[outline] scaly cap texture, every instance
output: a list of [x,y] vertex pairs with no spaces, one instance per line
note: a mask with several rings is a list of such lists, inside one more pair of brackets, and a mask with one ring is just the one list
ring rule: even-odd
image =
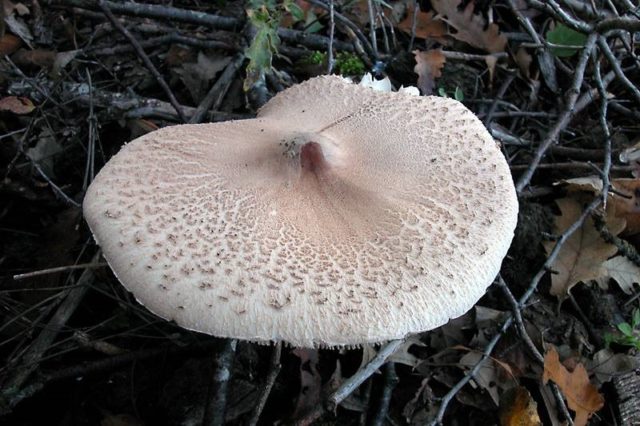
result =
[[349,346],[400,338],[405,335],[435,328],[471,308],[495,277],[512,239],[518,207],[510,172],[501,151],[478,119],[460,103],[449,99],[378,92],[331,77],[318,77],[284,91],[273,98],[254,119],[213,124],[173,126],[156,131],[132,141],[108,162],[89,188],[84,203],[85,217],[116,276],[149,310],[186,328],[214,335],[264,342],[283,340],[295,346]]

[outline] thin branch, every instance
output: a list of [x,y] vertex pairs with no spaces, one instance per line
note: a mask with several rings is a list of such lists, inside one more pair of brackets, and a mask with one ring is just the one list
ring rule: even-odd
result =
[[280,357],[281,358],[282,343],[278,341],[273,348],[271,356],[269,372],[265,380],[261,394],[259,399],[251,414],[251,418],[247,424],[249,426],[253,426],[257,425],[260,416],[269,396],[276,379],[281,369]]
[[394,362],[387,362],[383,368],[383,385],[375,411],[372,416],[371,420],[368,424],[371,426],[385,426],[387,416],[390,407],[393,391],[399,382],[399,379],[396,373]]
[[232,82],[235,75],[241,66],[244,60],[244,54],[237,54],[226,67],[218,79],[198,106],[189,120],[189,123],[200,123],[203,121],[209,110],[213,109],[214,110],[218,109]]
[[597,42],[598,42],[598,46],[608,60],[616,76],[633,95],[635,97],[636,101],[640,103],[640,91],[633,82],[631,82],[622,70],[618,60],[614,55],[603,36],[599,36]]
[[373,0],[367,0],[368,11],[369,23],[370,29],[369,27],[372,48],[374,57],[377,58],[378,56],[378,52],[376,32],[376,26],[375,22],[374,11]]
[[[119,14],[141,17],[159,18],[182,22],[205,25],[211,28],[216,28],[230,30],[236,30],[242,25],[241,21],[235,18],[219,16],[201,12],[154,4],[127,2],[103,1],[104,5],[112,11]],[[59,5],[75,7],[92,10],[97,10],[101,6],[93,0],[45,0],[44,3],[50,5]]]
[[330,19],[329,38],[327,49],[327,74],[331,74],[333,69],[334,63],[333,46],[334,42],[335,30],[335,21],[334,0],[329,0],[329,15]]
[[137,54],[152,74],[167,96],[170,102],[175,109],[182,122],[188,122],[175,96],[162,76],[153,64],[133,35],[119,22],[107,4],[106,0],[100,0],[98,4],[100,8],[111,23],[116,29],[122,33],[125,38],[132,44]]
[[597,38],[597,34],[593,34],[588,38],[575,70],[575,74],[571,88],[568,93],[565,109],[561,116],[547,136],[537,149],[531,161],[527,170],[521,175],[516,184],[516,190],[519,195],[529,183],[536,169],[546,152],[552,144],[556,142],[561,132],[568,124],[576,113],[578,112],[592,101],[591,92],[584,93],[579,100],[580,87],[583,81],[585,68],[591,52],[594,47]]
[[[337,22],[341,23],[345,27],[351,30],[355,34],[357,38],[364,47],[368,54],[372,56],[374,59],[377,58],[373,50],[372,46],[367,38],[362,32],[357,25],[352,22],[346,17],[340,13],[334,10],[334,16]],[[325,1],[319,0],[306,0],[311,4],[317,7],[319,7],[329,12],[330,7]]]
[[[528,288],[518,301],[518,306],[525,306],[527,302],[536,290],[541,280],[548,272],[557,258],[562,248],[569,238],[582,226],[586,219],[591,213],[595,209],[602,203],[602,199],[598,196],[586,207],[581,215],[572,225],[567,228],[557,240],[555,245],[543,265],[530,282]],[[441,424],[448,405],[459,391],[474,377],[480,369],[483,362],[490,356],[498,342],[506,331],[512,324],[514,320],[514,316],[511,312],[502,325],[499,331],[485,347],[481,358],[473,368],[442,398],[441,405],[435,418],[430,424],[434,426]],[[571,418],[566,413],[567,421],[572,424]]]
[[413,0],[413,11],[411,25],[411,36],[407,51],[412,52],[416,36],[417,24],[418,16],[420,8],[418,0]]
[[[84,297],[94,278],[93,269],[85,269],[74,287],[64,293],[63,300],[47,324],[23,354],[19,364],[12,367],[11,372],[7,379],[3,381],[0,393],[0,415],[5,410],[10,410],[24,398],[21,389],[31,375],[37,368],[41,360]],[[92,263],[97,263],[100,256],[100,250],[92,258]]]
[[14,275],[11,277],[15,280],[21,280],[34,277],[39,276],[74,270],[87,268],[94,269],[104,267],[109,265],[103,261],[98,263],[86,263],[74,265],[70,265],[51,268],[20,274]]
[[303,424],[308,424],[317,419],[326,411],[333,412],[339,404],[352,393],[367,379],[375,373],[377,369],[381,367],[392,354],[404,343],[404,339],[394,340],[389,342],[381,348],[373,359],[348,379],[333,393],[328,398],[324,406],[320,406],[303,418],[296,422]]

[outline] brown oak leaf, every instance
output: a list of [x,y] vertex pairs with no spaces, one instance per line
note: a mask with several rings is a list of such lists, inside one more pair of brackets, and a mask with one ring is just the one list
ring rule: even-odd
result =
[[413,71],[418,75],[417,85],[423,95],[432,95],[435,85],[435,79],[441,76],[441,71],[445,63],[446,59],[441,50],[435,50],[421,51],[415,50],[413,52],[415,56],[416,64]]
[[[415,36],[420,39],[435,38],[441,38],[447,34],[446,27],[442,21],[434,18],[434,12],[424,12],[419,10],[416,19],[416,23]],[[411,34],[413,25],[414,6],[408,6],[406,18],[397,25],[399,29],[406,33]]]
[[8,111],[19,115],[28,114],[32,112],[35,108],[35,107],[30,99],[23,97],[9,96],[4,98],[0,99],[0,111]]
[[[615,206],[615,216],[626,220],[626,227],[623,234],[627,236],[640,233],[640,179],[636,178],[620,178],[610,181],[613,191],[609,193],[608,202]],[[591,192],[597,194],[601,193],[602,189],[602,182],[600,176],[588,176],[586,177],[576,178],[559,181],[557,184],[562,185],[568,190],[572,192]]]
[[567,400],[568,407],[576,413],[573,421],[576,426],[585,426],[592,414],[601,409],[604,405],[604,399],[595,386],[590,382],[588,374],[584,366],[579,362],[571,373],[570,373],[560,361],[558,353],[552,345],[545,355],[544,360],[544,366],[543,381],[546,385],[549,379],[556,383]]
[[[595,227],[592,219],[588,218],[579,229],[574,232],[566,241],[551,268],[558,273],[551,275],[551,294],[564,301],[572,287],[579,282],[585,282],[598,279],[606,274],[603,264],[612,256],[616,254],[617,250],[616,246],[605,242]],[[560,234],[564,232],[579,219],[582,213],[582,204],[572,198],[565,198],[556,201],[562,214],[556,217],[556,233]],[[610,232],[615,235],[621,232],[625,225],[624,219],[616,218],[614,214],[607,215],[607,225]],[[545,248],[549,254],[553,248],[556,242],[545,242]]]
[[485,29],[486,23],[483,17],[474,13],[474,2],[470,1],[463,10],[458,9],[462,0],[431,0],[432,6],[439,14],[447,18],[442,20],[444,20],[457,32],[449,34],[454,38],[467,43],[473,46],[487,51],[493,53],[504,51],[507,43],[506,37],[500,34],[498,26],[494,23],[489,24]]
[[537,404],[527,389],[521,386],[517,386],[506,390],[500,397],[499,417],[501,426],[538,426],[542,424],[537,411]]

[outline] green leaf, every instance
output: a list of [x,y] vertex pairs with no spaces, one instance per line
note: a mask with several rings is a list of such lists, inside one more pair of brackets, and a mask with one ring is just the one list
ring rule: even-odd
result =
[[586,35],[570,28],[563,24],[557,24],[554,29],[547,32],[546,36],[547,42],[557,45],[568,46],[566,47],[552,47],[551,52],[558,57],[569,57],[575,54],[579,49],[585,45],[587,37]]
[[443,87],[439,87],[438,90],[438,95],[442,97],[446,98],[448,97],[444,88]]
[[295,23],[296,22],[303,21],[304,19],[304,12],[297,4],[292,1],[288,1],[284,3],[284,6],[285,10],[289,12],[293,18]]
[[613,334],[609,333],[610,332],[605,332],[604,337],[604,343],[606,348],[609,348],[612,342],[613,342],[616,340]]
[[632,326],[634,329],[638,327],[640,324],[640,309],[636,309],[633,311],[632,322]]
[[244,83],[244,87],[245,91],[252,87],[257,81],[261,79],[264,74],[271,69],[272,55],[277,52],[279,41],[275,28],[268,23],[256,24],[258,30],[251,44],[244,53],[249,60],[246,71],[247,76]]
[[464,94],[461,88],[457,86],[454,92],[454,99],[460,102],[462,102],[464,99]]
[[309,10],[307,13],[304,32],[309,33],[315,33],[323,29],[323,25],[319,21],[317,17],[313,11]]
[[630,324],[626,323],[621,323],[617,324],[617,328],[626,336],[628,337],[632,337],[633,335],[633,330]]

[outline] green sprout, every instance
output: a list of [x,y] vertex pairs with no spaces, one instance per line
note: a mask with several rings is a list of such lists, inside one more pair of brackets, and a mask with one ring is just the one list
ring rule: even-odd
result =
[[449,96],[446,91],[445,88],[441,87],[438,88],[438,95],[445,98],[452,97],[456,100],[460,102],[464,101],[464,93],[462,89],[458,86],[456,86],[456,87],[452,95],[453,96]]
[[640,350],[640,309],[636,309],[633,311],[631,323],[625,322],[620,323],[616,326],[619,332],[618,334],[606,333],[604,337],[606,345],[609,346],[612,342],[620,345],[633,347]]

